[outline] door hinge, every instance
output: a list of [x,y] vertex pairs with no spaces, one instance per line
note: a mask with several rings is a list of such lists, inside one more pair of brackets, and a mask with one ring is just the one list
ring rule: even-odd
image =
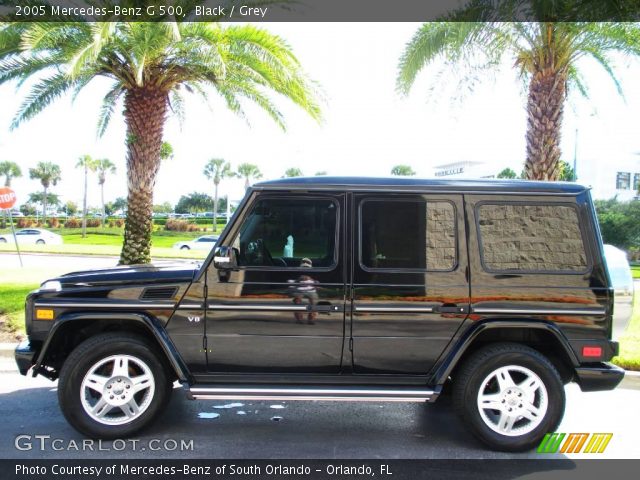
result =
[[349,350],[352,351],[353,351],[353,338],[352,336],[349,340]]
[[208,287],[206,283],[203,290],[205,303],[206,303],[208,296]]
[[203,348],[206,353],[208,345],[207,338],[205,335],[203,338]]

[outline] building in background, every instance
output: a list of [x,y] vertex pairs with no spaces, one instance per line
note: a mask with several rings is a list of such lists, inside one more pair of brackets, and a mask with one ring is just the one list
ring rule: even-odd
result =
[[467,160],[469,161],[464,161],[448,163],[435,166],[433,174],[437,179],[446,179],[465,178],[469,179],[486,178],[495,178],[499,170],[497,172],[494,166],[485,162]]
[[609,199],[617,196],[618,200],[624,201],[628,201],[638,197],[638,191],[640,188],[640,156],[637,154],[631,154],[622,158],[612,158],[605,161],[589,161],[581,162],[578,158],[577,172],[578,182],[591,187],[594,198],[599,199]]
[[[588,159],[577,159],[577,182],[591,188],[593,197],[597,199],[609,199],[617,196],[619,201],[627,201],[640,198],[638,194],[640,187],[640,152],[623,158],[613,158],[606,161],[598,161],[592,158]],[[519,175],[522,170],[522,165],[499,165],[486,162],[474,161],[458,161],[434,166],[432,174],[437,179],[470,179],[495,178],[505,167],[510,167]],[[569,162],[572,167],[574,162]]]

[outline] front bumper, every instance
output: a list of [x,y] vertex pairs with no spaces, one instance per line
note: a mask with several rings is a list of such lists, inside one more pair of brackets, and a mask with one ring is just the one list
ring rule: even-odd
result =
[[577,382],[583,392],[610,390],[614,389],[622,380],[625,374],[625,370],[617,366],[607,363],[600,362],[581,366],[576,368]]
[[32,366],[38,352],[37,350],[33,348],[29,341],[30,340],[25,340],[16,347],[14,355],[20,374],[27,375],[27,373]]

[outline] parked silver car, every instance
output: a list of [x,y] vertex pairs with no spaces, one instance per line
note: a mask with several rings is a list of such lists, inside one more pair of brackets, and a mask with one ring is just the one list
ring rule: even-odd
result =
[[[57,234],[43,229],[33,228],[27,228],[16,231],[16,238],[19,244],[54,245],[59,245],[63,244],[63,237]],[[11,233],[0,235],[0,244],[10,243],[14,243],[14,239]]]
[[634,294],[634,282],[629,263],[627,259],[626,252],[612,245],[605,244],[604,247],[605,258],[610,279],[615,293],[614,302],[613,335],[614,339],[619,338],[626,328],[632,315]]

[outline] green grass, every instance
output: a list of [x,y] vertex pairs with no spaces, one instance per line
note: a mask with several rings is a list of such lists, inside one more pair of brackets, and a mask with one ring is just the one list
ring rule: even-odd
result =
[[633,314],[630,322],[625,332],[620,339],[620,356],[613,358],[613,363],[622,367],[628,370],[640,370],[640,292],[637,292],[635,297]]
[[[64,245],[20,245],[21,251],[31,253],[36,252],[66,254],[96,255],[119,256],[123,240],[123,230],[118,228],[92,229],[87,229],[87,236],[83,238],[80,229],[62,229],[48,229],[63,236]],[[205,258],[207,251],[184,251],[173,249],[173,244],[180,241],[188,241],[205,234],[204,232],[179,232],[159,230],[152,233],[152,257],[161,258]],[[0,244],[0,252],[9,251],[15,251],[13,244]]]
[[640,279],[640,265],[632,265],[631,268],[632,275],[634,279]]
[[[98,245],[94,243],[92,244],[75,244],[51,245],[20,245],[20,251],[24,253],[47,253],[73,255],[90,255],[113,256],[120,256],[121,245]],[[152,247],[151,252],[152,258],[174,258],[197,259],[205,258],[208,253],[207,251],[188,250],[186,251],[163,247]],[[15,246],[12,244],[0,244],[0,253],[5,252],[15,252]]]
[[21,284],[6,284],[0,285],[0,316],[6,315],[7,319],[5,329],[12,333],[24,331],[24,306],[25,298],[30,291],[38,287],[39,284]]

